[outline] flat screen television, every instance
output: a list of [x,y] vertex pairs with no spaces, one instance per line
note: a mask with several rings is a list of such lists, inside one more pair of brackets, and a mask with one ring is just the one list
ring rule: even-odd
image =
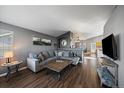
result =
[[102,42],[103,54],[115,60],[119,59],[118,58],[117,53],[117,47],[114,35],[112,34],[102,40]]

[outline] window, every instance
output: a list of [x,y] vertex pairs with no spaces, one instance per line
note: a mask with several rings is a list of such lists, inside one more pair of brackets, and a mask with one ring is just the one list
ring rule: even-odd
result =
[[13,33],[3,33],[5,34],[0,34],[0,58],[3,58],[4,57],[4,53],[8,51],[12,51],[13,47]]

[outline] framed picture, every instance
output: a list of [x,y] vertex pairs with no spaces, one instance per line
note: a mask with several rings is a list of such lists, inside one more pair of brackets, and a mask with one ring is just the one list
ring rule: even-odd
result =
[[42,39],[38,37],[33,37],[33,45],[38,45],[51,46],[52,42],[52,40],[46,39]]
[[46,39],[41,39],[42,44],[47,46],[51,46],[52,40]]

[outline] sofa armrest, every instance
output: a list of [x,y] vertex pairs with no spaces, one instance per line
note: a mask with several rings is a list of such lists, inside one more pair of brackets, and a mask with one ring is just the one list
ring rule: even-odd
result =
[[34,58],[27,58],[27,61],[34,62],[38,62],[38,59]]
[[32,58],[27,58],[27,67],[34,72],[37,72],[40,68],[40,67],[38,59]]

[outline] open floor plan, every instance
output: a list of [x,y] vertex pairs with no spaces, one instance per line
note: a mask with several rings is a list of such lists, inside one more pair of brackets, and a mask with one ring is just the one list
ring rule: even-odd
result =
[[0,5],[0,88],[119,88],[124,87],[124,76],[123,72],[124,64],[124,41],[124,6],[118,5]]

